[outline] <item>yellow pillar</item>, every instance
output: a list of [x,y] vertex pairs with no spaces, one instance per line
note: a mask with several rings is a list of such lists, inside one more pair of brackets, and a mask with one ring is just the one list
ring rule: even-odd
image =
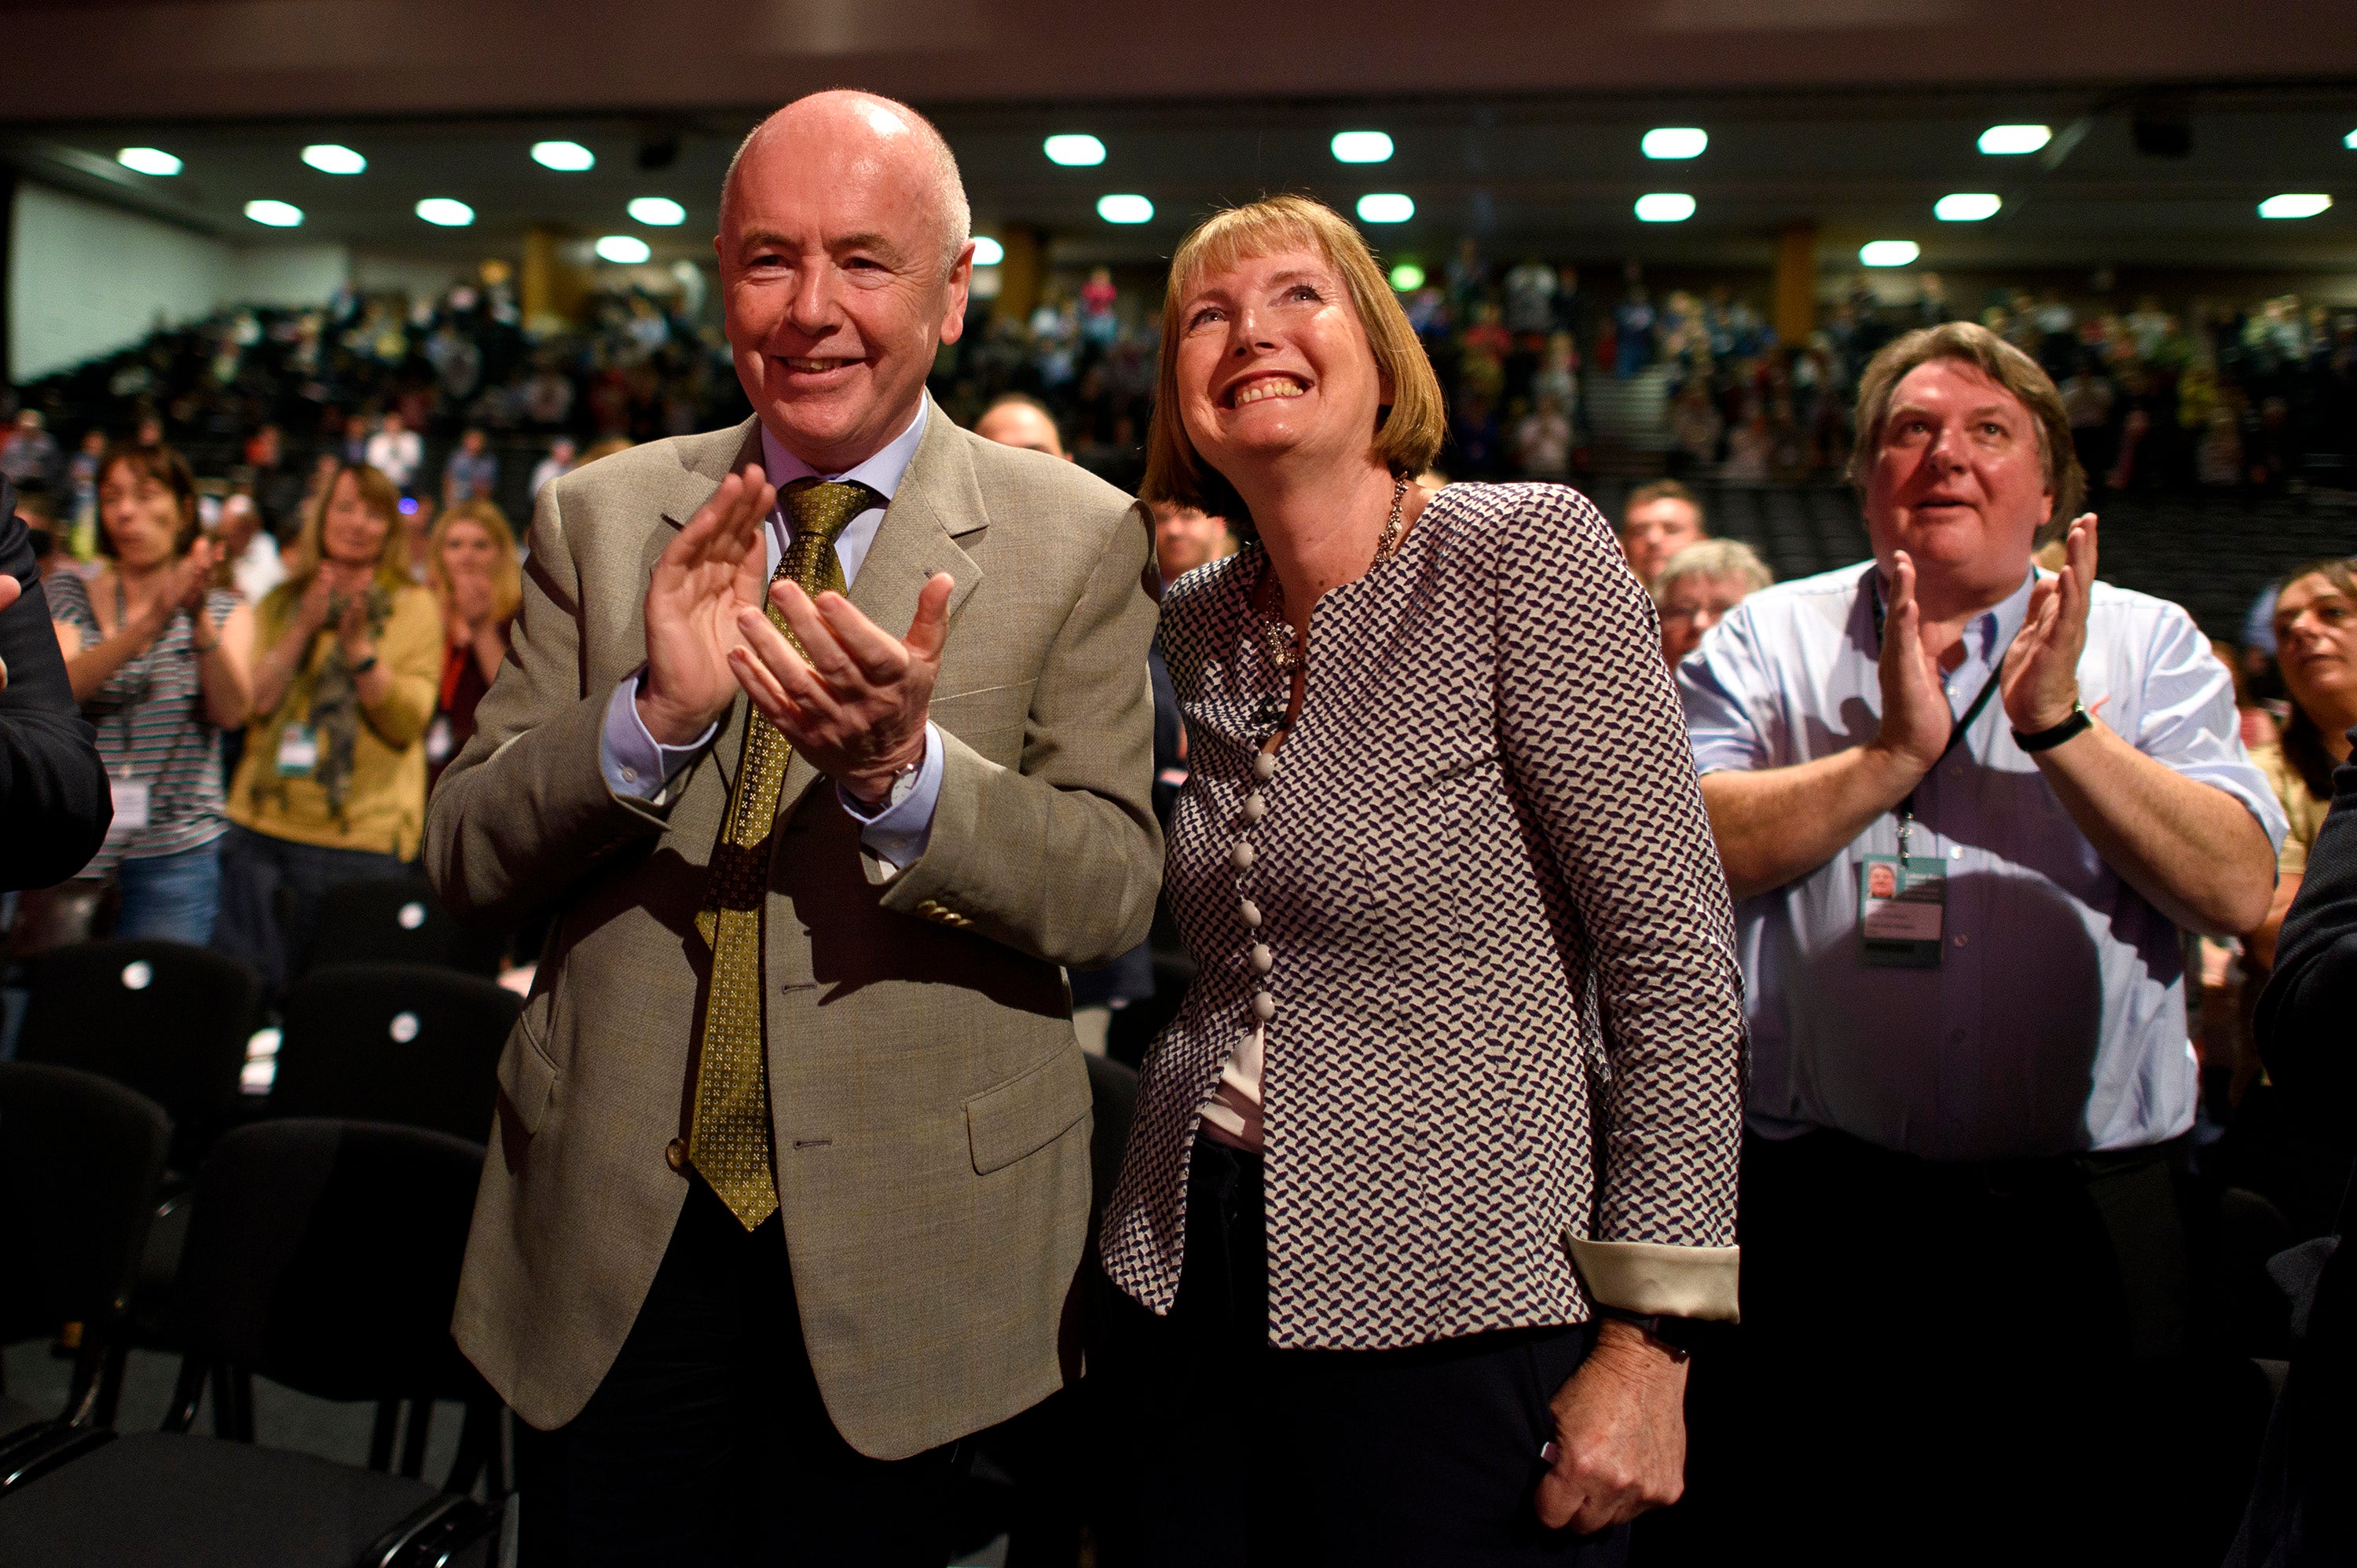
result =
[[536,226],[526,231],[520,285],[521,303],[526,327],[536,332],[557,328],[576,318],[589,287],[585,270],[565,259],[565,248],[572,236],[551,227]]
[[1001,289],[991,308],[993,318],[1027,321],[1039,303],[1044,272],[1044,247],[1038,231],[1025,227],[1008,226],[999,234],[1004,253],[999,265]]
[[1814,328],[1816,317],[1816,227],[1812,221],[1788,224],[1779,236],[1774,266],[1772,323],[1781,343],[1793,348],[1805,344]]

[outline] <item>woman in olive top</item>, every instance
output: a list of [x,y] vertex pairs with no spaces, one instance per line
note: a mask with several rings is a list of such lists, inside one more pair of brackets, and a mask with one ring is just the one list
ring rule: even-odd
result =
[[274,992],[300,973],[315,910],[323,893],[343,882],[403,874],[418,848],[425,796],[425,736],[434,710],[443,655],[439,612],[431,591],[410,583],[396,489],[381,472],[363,464],[339,470],[306,521],[291,558],[289,579],[265,597],[256,618],[253,721],[228,805],[232,827],[224,845],[222,901],[214,945],[253,963]]

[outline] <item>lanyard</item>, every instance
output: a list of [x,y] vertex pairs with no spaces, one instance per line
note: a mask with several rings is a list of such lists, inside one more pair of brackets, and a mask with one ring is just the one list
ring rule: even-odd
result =
[[[1965,712],[1954,719],[1946,746],[1927,774],[1937,770],[1965,739],[1969,728],[1982,714],[1999,685],[2012,639],[1994,653],[1989,675]],[[1896,809],[1899,857],[1903,865],[1909,859],[1917,791],[1911,789]],[[1877,573],[1873,606],[1878,653],[1881,647],[1886,614]]]

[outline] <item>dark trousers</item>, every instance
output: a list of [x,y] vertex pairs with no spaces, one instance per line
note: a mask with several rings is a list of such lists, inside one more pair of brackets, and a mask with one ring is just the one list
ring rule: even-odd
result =
[[248,963],[264,978],[266,995],[275,998],[307,968],[311,935],[321,898],[332,888],[350,882],[404,875],[409,867],[394,854],[298,843],[232,824],[221,841],[220,909],[212,929],[212,946]]
[[1266,1251],[1261,1160],[1201,1138],[1192,1152],[1182,1283],[1170,1316],[1158,1317],[1108,1284],[1106,1349],[1092,1382],[1108,1467],[1103,1491],[1109,1512],[1100,1561],[1110,1568],[1228,1568],[1232,1565],[1384,1564],[1491,1568],[1535,1563],[1614,1568],[1627,1559],[1625,1528],[1587,1538],[1540,1527],[1533,1502],[1553,1423],[1548,1402],[1583,1359],[1592,1338],[1587,1326],[1487,1333],[1409,1349],[1373,1351],[1272,1350],[1268,1346]]
[[519,1443],[522,1562],[530,1568],[611,1564],[623,1568],[796,1564],[820,1568],[940,1568],[950,1557],[948,1509],[968,1458],[953,1445],[889,1463],[854,1451],[830,1422],[805,1352],[780,1221],[775,1215],[749,1234],[701,1181],[694,1182],[652,1288],[613,1367],[579,1417],[565,1427]]
[[1719,1513],[1729,1544],[1771,1522],[1797,1532],[1818,1563],[2216,1563],[2231,1531],[2236,1484],[2219,1484],[2220,1436],[2239,1420],[2218,1365],[2195,1356],[2189,1325],[2188,1252],[2172,1147],[1987,1165],[1928,1162],[1889,1153],[1835,1133],[1780,1142],[1747,1137],[1741,1181],[1742,1313],[1739,1396],[1727,1405],[1738,1437],[1738,1496],[1692,1499]]

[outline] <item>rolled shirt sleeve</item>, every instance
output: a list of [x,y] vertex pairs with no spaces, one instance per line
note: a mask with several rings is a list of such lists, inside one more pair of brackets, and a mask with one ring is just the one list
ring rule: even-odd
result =
[[2133,734],[2126,736],[2137,749],[2183,777],[2217,788],[2242,802],[2267,834],[2272,854],[2280,855],[2290,824],[2266,776],[2243,746],[2232,677],[2185,610],[2169,604],[2155,619],[2147,663],[2143,706]]
[[1696,772],[1749,771],[1776,765],[1759,712],[1773,685],[1760,653],[1755,627],[1739,606],[1727,618],[1707,632],[1700,648],[1678,665],[1675,681]]

